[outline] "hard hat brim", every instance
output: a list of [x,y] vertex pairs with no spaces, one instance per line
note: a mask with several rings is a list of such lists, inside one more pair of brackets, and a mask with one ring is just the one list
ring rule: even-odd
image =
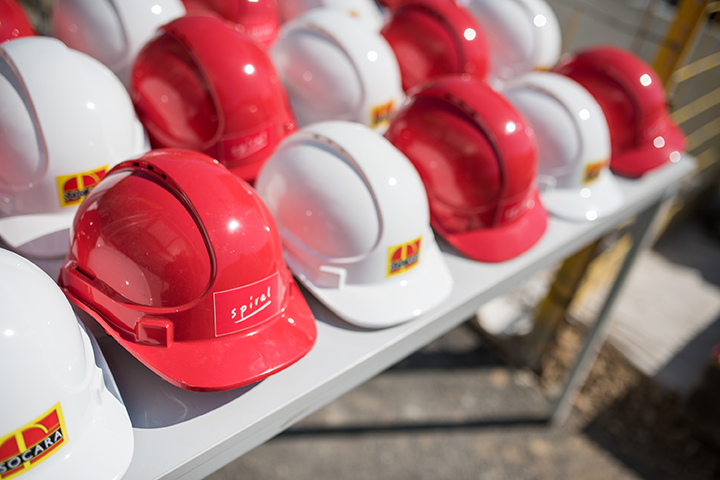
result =
[[275,317],[244,334],[240,332],[217,337],[193,341],[172,342],[166,346],[140,344],[126,339],[99,314],[63,287],[64,292],[72,302],[91,316],[122,346],[142,363],[171,384],[187,390],[202,392],[223,391],[255,383],[293,364],[305,355],[313,347],[316,336],[316,327],[313,315],[294,281],[290,277],[285,309]]
[[345,284],[337,288],[324,288],[316,286],[303,276],[298,277],[303,284],[315,296],[331,310],[348,323],[365,328],[384,328],[393,326],[413,319],[438,305],[449,295],[452,289],[453,279],[431,231],[428,231],[422,238],[428,239],[421,249],[419,264],[410,270],[388,278],[382,283],[361,285]]
[[680,128],[675,125],[668,119],[666,128],[658,135],[654,138],[662,137],[664,140],[664,145],[658,148],[654,144],[654,139],[649,139],[647,145],[624,153],[611,158],[610,168],[613,173],[629,178],[639,178],[647,172],[659,167],[669,161],[672,152],[684,153],[686,145],[685,135]]
[[533,195],[533,205],[522,215],[514,221],[497,227],[472,230],[459,233],[451,233],[446,231],[433,219],[433,226],[439,234],[461,253],[474,260],[491,263],[502,262],[514,258],[529,249],[541,238],[547,227],[547,213],[540,201],[537,191]]
[[549,213],[557,217],[573,221],[590,221],[603,218],[613,214],[622,208],[624,204],[624,197],[615,177],[608,171],[603,171],[595,182],[587,186],[582,186],[575,188],[561,188],[549,189],[541,193],[542,202]]
[[24,253],[22,246],[39,239],[64,230],[68,231],[66,244],[55,246],[43,256],[52,256],[61,257],[65,255],[69,247],[69,233],[77,208],[72,208],[68,211],[46,214],[29,214],[0,218],[0,238],[12,249]]

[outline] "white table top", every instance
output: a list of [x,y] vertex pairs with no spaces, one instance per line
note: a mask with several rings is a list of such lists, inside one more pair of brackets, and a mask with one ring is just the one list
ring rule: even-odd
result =
[[252,386],[220,393],[199,393],[182,390],[162,380],[106,336],[98,338],[116,379],[134,425],[135,446],[133,460],[124,479],[200,479],[281,432],[296,422],[358,385],[364,382],[469,318],[481,304],[509,290],[537,271],[565,258],[610,230],[633,217],[658,200],[682,178],[694,170],[695,160],[686,156],[677,164],[669,164],[639,180],[618,179],[626,196],[626,208],[610,218],[584,223],[575,223],[551,218],[544,236],[532,249],[515,259],[499,264],[483,264],[469,260],[449,251],[449,247],[441,246],[456,282],[450,297],[435,309],[406,324],[380,330],[362,330],[345,323],[308,295],[308,302],[316,316],[318,332],[316,345],[307,355],[291,367]]

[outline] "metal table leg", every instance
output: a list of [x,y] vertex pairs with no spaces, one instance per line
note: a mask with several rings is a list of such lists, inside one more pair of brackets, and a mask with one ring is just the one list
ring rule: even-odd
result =
[[570,413],[573,400],[584,382],[606,336],[607,319],[617,297],[639,253],[644,250],[652,239],[653,226],[664,203],[673,195],[669,192],[665,196],[650,206],[639,215],[631,232],[633,243],[623,263],[616,279],[608,295],[594,324],[588,332],[582,349],[569,375],[562,392],[554,403],[549,420],[551,424],[560,425],[564,423]]

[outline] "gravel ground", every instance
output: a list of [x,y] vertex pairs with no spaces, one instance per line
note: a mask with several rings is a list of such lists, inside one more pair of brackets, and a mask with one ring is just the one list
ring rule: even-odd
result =
[[[685,404],[679,395],[663,388],[654,380],[644,375],[627,361],[612,345],[606,343],[593,367],[581,393],[575,401],[576,415],[580,422],[582,433],[592,439],[596,444],[639,473],[642,478],[667,478],[712,479],[720,478],[720,449],[702,438],[699,432],[695,431],[684,414]],[[580,337],[579,328],[567,326],[560,333],[555,359],[568,356],[566,352],[573,349]]]

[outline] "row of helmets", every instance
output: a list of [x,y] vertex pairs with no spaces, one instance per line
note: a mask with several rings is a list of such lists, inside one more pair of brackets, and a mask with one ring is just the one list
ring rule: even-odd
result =
[[[184,151],[164,151],[136,159],[150,147],[123,86],[98,62],[49,38],[16,39],[2,45],[2,138],[6,153],[0,179],[3,198],[0,231],[4,243],[30,256],[64,254],[68,248],[64,231],[74,219],[71,246],[60,280],[68,295],[146,364],[180,386],[202,390],[218,389],[211,378],[190,380],[172,371],[171,350],[180,358],[192,358],[183,349],[189,339],[211,339],[261,325],[286,307],[277,300],[267,304],[272,289],[294,296],[293,283],[281,262],[280,235],[290,267],[307,288],[345,320],[363,327],[384,327],[408,320],[436,305],[449,294],[452,281],[428,224],[462,254],[479,261],[498,262],[515,257],[537,243],[548,222],[536,185],[537,157],[543,201],[553,213],[575,220],[596,220],[622,207],[622,196],[608,168],[632,177],[679,156],[683,137],[668,119],[661,85],[648,66],[625,51],[599,47],[567,57],[554,67],[557,73],[530,73],[510,78],[511,65],[501,71],[502,95],[484,83],[489,63],[483,31],[472,15],[454,3],[438,0],[405,0],[393,4],[380,34],[334,9],[309,10],[287,24],[269,54],[234,25],[214,15],[183,16],[169,22],[141,49],[132,69],[130,93],[153,145],[205,152],[225,165],[235,177]],[[108,15],[81,8],[83,0],[59,0],[56,19],[67,31],[101,43],[89,33],[109,32]],[[223,283],[221,273],[238,267],[233,237],[246,241],[249,228],[260,238],[244,248],[257,255],[251,268]],[[530,15],[539,29],[556,24],[549,9],[535,8]],[[264,205],[246,183],[234,181],[231,194],[212,183],[238,177],[255,182]],[[121,25],[135,2],[108,2]],[[258,379],[265,373],[243,373],[243,380],[225,382],[227,388]],[[217,313],[224,301],[234,306],[246,293],[249,301],[227,310],[228,319]],[[165,162],[194,164],[188,178]],[[504,19],[497,8],[485,7],[483,18]],[[459,43],[457,62],[448,65],[446,52]],[[305,352],[313,342],[314,327],[303,331]],[[213,312],[212,319],[201,325],[194,311]],[[260,294],[237,291],[239,285],[254,285]],[[157,3],[149,11],[158,15],[169,10]],[[297,131],[293,110],[304,121]],[[207,183],[196,180],[204,170]],[[442,42],[454,33],[456,42]]]
[[[609,148],[613,149],[609,169],[633,178],[669,159],[677,161],[684,144],[681,132],[668,120],[662,87],[647,64],[620,49],[596,48],[557,63],[554,73],[521,73],[532,68],[545,68],[558,58],[559,32],[552,10],[542,0],[507,2],[476,0],[468,5],[475,16],[452,2],[439,0],[400,0],[386,3],[391,7],[380,33],[333,9],[314,9],[295,18],[284,27],[269,54],[238,31],[249,30],[211,16],[180,17],[163,26],[137,57],[129,83],[138,114],[155,147],[185,148],[210,154],[247,181],[252,181],[281,140],[301,126],[325,120],[347,120],[362,123],[383,133],[394,116],[397,120],[385,136],[416,165],[429,192],[434,227],[462,252],[479,261],[502,261],[521,253],[543,233],[541,214],[525,219],[533,233],[514,243],[501,242],[495,249],[477,244],[478,235],[470,234],[468,242],[452,242],[466,232],[524,217],[524,211],[542,211],[532,192],[537,157],[544,202],[552,213],[568,218],[594,220],[619,209],[623,201],[608,168]],[[158,4],[143,9],[135,2],[91,2],[106,7],[102,15],[78,0],[59,0],[54,18],[57,33],[63,40],[104,60],[121,76],[128,76],[127,55],[121,68],[113,63],[123,45],[101,48],[112,36],[134,45],[128,18],[169,15],[170,19],[184,10]],[[512,134],[525,139],[512,152],[493,139]],[[515,31],[518,18],[531,21],[531,39]],[[239,13],[226,4],[213,6],[229,18]],[[479,125],[475,133],[454,128],[457,122]],[[502,89],[502,95],[478,83],[485,79]],[[492,110],[469,106],[478,103],[502,105]],[[5,207],[6,212],[24,203],[12,198]],[[424,114],[445,108],[456,109],[444,115]],[[440,163],[428,153],[440,150],[444,161]],[[435,135],[413,135],[413,131],[432,130]],[[427,119],[443,119],[439,128]],[[70,179],[71,185],[85,184],[79,179]],[[17,174],[22,182],[28,177],[24,171]],[[465,143],[479,150],[458,148]],[[88,189],[76,187],[71,196]],[[511,119],[520,111],[520,124]],[[26,189],[36,203],[40,197]],[[458,78],[473,86],[461,87]],[[455,74],[453,82],[441,76]],[[439,134],[444,127],[453,134]],[[469,242],[477,248],[462,248]]]
[[[33,258],[67,253],[57,285],[46,280],[14,281],[34,269],[16,255],[0,250],[0,298],[14,302],[63,293],[135,357],[171,384],[194,391],[219,391],[256,382],[296,362],[311,349],[317,336],[313,316],[286,265],[313,295],[350,324],[377,329],[410,320],[441,303],[452,290],[452,278],[429,226],[462,254],[479,261],[503,261],[519,255],[539,240],[548,221],[542,202],[553,213],[573,220],[595,220],[622,207],[622,198],[609,169],[631,178],[681,156],[683,137],[668,118],[661,84],[650,68],[627,51],[597,47],[557,61],[560,40],[554,15],[542,0],[473,0],[468,11],[446,0],[386,1],[386,18],[369,2],[317,2],[351,14],[311,9],[317,3],[280,1],[281,18],[293,19],[278,31],[272,2],[153,1],[57,0],[54,23],[58,37],[102,61],[123,79],[130,91],[100,63],[50,38],[19,39],[0,45],[0,140],[7,154],[0,161],[0,236],[4,244]],[[53,454],[65,441],[85,452],[94,437],[73,428],[95,418],[55,392],[43,391],[16,416],[0,422],[0,469],[17,472],[61,460]],[[106,397],[119,438],[127,439],[129,425],[107,369],[101,382],[85,340],[66,304],[53,300],[48,308],[68,318],[44,344],[70,336],[67,362],[84,361],[87,383]],[[39,323],[20,326],[26,312],[17,307],[1,327],[8,352],[19,351],[49,316],[47,312],[28,312]],[[116,457],[120,477],[133,452],[124,439],[124,454]],[[206,14],[179,17],[186,9],[213,9],[227,20]],[[246,8],[255,12],[255,22],[235,23]],[[35,435],[35,425],[51,428],[52,438]],[[25,389],[26,376],[12,377],[17,390]],[[555,72],[522,73],[552,66]],[[19,27],[9,37],[23,36]]]

